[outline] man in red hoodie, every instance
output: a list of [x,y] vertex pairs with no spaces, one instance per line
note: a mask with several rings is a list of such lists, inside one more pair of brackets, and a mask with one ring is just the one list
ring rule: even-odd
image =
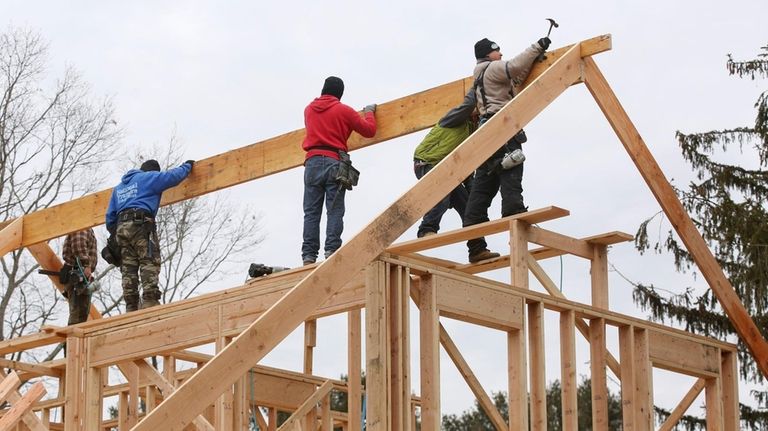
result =
[[339,152],[348,152],[347,141],[353,131],[369,138],[376,134],[375,104],[366,106],[363,110],[363,116],[350,107],[340,102],[344,89],[344,83],[339,77],[331,76],[326,79],[319,98],[315,98],[304,110],[306,137],[301,147],[306,151],[304,181],[304,196],[303,201],[304,217],[302,253],[303,265],[313,264],[317,259],[320,245],[320,237],[319,228],[324,200],[327,208],[327,219],[325,249],[326,258],[342,246],[341,236],[343,229],[343,216],[345,211],[344,196],[345,190],[335,181],[340,161]]

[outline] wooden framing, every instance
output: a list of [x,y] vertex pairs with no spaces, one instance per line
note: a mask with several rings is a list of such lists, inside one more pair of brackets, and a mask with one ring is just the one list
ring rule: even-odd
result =
[[[610,36],[602,36],[554,51],[545,62],[536,65],[519,95],[331,257],[320,264],[263,277],[240,287],[104,320],[94,307],[89,322],[0,343],[0,355],[67,340],[67,358],[64,364],[0,363],[32,377],[44,375],[59,380],[60,394],[56,399],[36,403],[37,392],[16,393],[13,374],[0,392],[13,406],[0,413],[0,426],[21,421],[30,429],[98,430],[112,425],[122,430],[244,430],[252,413],[262,430],[331,430],[335,425],[351,431],[361,430],[361,396],[365,393],[367,431],[415,430],[415,408],[420,408],[422,430],[440,429],[440,345],[444,348],[498,430],[539,429],[546,429],[545,311],[559,314],[563,429],[577,428],[575,331],[579,330],[590,343],[593,430],[607,429],[607,369],[621,380],[624,429],[649,430],[653,427],[653,367],[698,377],[697,382],[672,415],[681,415],[702,389],[706,391],[708,429],[737,429],[739,421],[735,346],[610,311],[607,259],[608,246],[632,239],[630,235],[614,232],[578,239],[537,225],[570,214],[567,210],[552,206],[426,238],[391,244],[406,230],[504,142],[574,83],[585,83],[704,274],[764,374],[768,374],[768,346],[761,337],[632,124],[590,56],[610,49]],[[190,179],[164,195],[163,206],[299,166],[303,157],[299,145],[305,131],[299,130],[197,162]],[[109,189],[0,224],[0,253],[27,246],[43,268],[56,269],[62,265],[45,241],[103,222]],[[506,335],[509,404],[510,420],[505,423],[465,359],[440,322],[445,317],[501,331]],[[443,112],[461,100],[472,80],[466,78],[420,93],[378,105],[379,132],[373,139],[351,139],[349,148],[356,150],[431,126]],[[348,313],[348,383],[313,376],[317,318],[340,313]],[[536,261],[566,253],[590,261],[591,305],[566,300]],[[439,246],[499,232],[509,235],[509,255],[485,263],[466,265],[415,254]],[[259,367],[259,361],[303,322],[305,326],[303,373]],[[419,308],[419,358],[420,396],[411,395],[410,297]],[[331,411],[330,390],[347,391],[348,412]],[[118,398],[118,419],[106,421],[101,417],[106,396]],[[606,348],[607,329],[619,329],[620,361]],[[472,274],[508,267],[509,282],[492,281]],[[361,335],[365,334],[366,388],[360,386]],[[109,368],[116,365],[128,383],[109,387]],[[215,356],[184,350],[215,343]],[[50,423],[50,409],[65,407],[62,423]],[[533,274],[549,294],[529,290],[529,274]],[[146,357],[162,355],[163,373],[146,363]],[[194,363],[198,367],[181,371],[176,368],[177,359]],[[292,414],[278,429],[277,410]],[[365,309],[365,325],[362,329],[361,309]],[[147,412],[138,410],[143,397]],[[266,419],[258,408],[267,408]]]

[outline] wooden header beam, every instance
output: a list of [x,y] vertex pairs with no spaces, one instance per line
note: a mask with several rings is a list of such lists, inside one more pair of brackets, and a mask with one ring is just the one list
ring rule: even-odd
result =
[[576,45],[565,53],[551,66],[416,184],[328,259],[322,263],[294,288],[261,316],[137,425],[133,431],[166,430],[182,430],[197,412],[201,411],[257,363],[319,306],[377,256],[425,213],[469,175],[473,170],[570,86],[581,79],[582,62],[580,46]]
[[[300,166],[305,158],[300,145],[305,135],[304,128],[198,161],[188,179],[164,193],[161,206],[189,199]],[[378,128],[376,136],[367,140],[357,136],[349,140],[349,147],[352,151],[389,140],[433,126],[446,111],[460,103],[472,84],[471,78],[467,77],[421,92],[380,104],[376,113]],[[111,188],[25,215],[21,239],[11,239],[6,249],[0,247],[1,256],[11,250],[62,236],[72,232],[104,223],[106,211],[111,194]],[[611,49],[611,35],[604,35],[580,42],[581,56],[593,55]],[[545,61],[535,65],[524,86],[529,84],[568,50],[572,45],[549,52]],[[0,222],[0,244],[11,235],[4,230],[12,221]]]

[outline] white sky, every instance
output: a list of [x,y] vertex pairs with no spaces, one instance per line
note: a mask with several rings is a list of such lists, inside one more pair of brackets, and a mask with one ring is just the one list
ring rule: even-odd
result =
[[[51,72],[56,73],[69,63],[80,70],[96,95],[113,95],[119,123],[126,129],[126,147],[165,143],[175,130],[185,146],[185,158],[201,159],[303,127],[303,107],[318,94],[326,75],[340,75],[347,85],[343,101],[358,109],[369,103],[381,103],[470,75],[474,62],[472,45],[485,36],[499,43],[507,59],[546,33],[548,16],[561,24],[552,32],[553,48],[606,33],[613,35],[613,50],[594,57],[665,173],[682,186],[691,176],[674,139],[675,130],[691,132],[753,124],[755,99],[765,84],[728,77],[725,67],[726,53],[750,60],[767,41],[768,1],[756,1],[536,2],[483,1],[293,2],[152,2],[18,1],[0,0],[0,24],[33,28],[50,43]],[[525,199],[531,209],[555,205],[571,210],[571,216],[542,226],[577,238],[615,230],[634,234],[640,222],[660,209],[584,86],[568,90],[526,128],[530,140],[526,145]],[[231,199],[261,210],[266,240],[244,260],[284,266],[300,265],[302,170],[297,169],[230,190]],[[410,161],[423,132],[352,154],[356,166],[362,171],[360,187],[348,195],[344,239],[348,239],[415,182]],[[448,329],[487,390],[505,390],[504,338],[491,331],[481,331],[447,322]],[[702,281],[674,274],[671,259],[639,255],[629,243],[611,248],[610,262],[630,278],[681,292],[685,286],[702,287]],[[335,378],[345,370],[344,360],[333,360],[333,350],[345,345],[343,318],[320,321],[316,373]],[[443,356],[443,413],[458,413],[471,405],[473,398],[448,358]],[[571,299],[589,301],[588,267],[575,259],[565,259],[562,266],[563,292]],[[657,376],[655,388],[656,404],[672,406],[693,383],[664,373]],[[611,309],[644,318],[631,302],[631,285],[611,272]],[[300,370],[300,336],[295,335],[265,362]],[[559,378],[557,338],[548,337],[548,380]],[[461,244],[440,251],[439,256],[464,261],[467,249]],[[453,211],[444,217],[443,231],[461,226]],[[545,262],[552,278],[559,283],[561,262]],[[583,342],[579,347],[580,363],[586,373],[588,353]],[[506,249],[504,237],[491,238],[492,249]],[[239,277],[208,290],[232,287],[243,279]],[[498,198],[490,212],[492,219],[500,214]],[[104,184],[113,184],[121,172],[114,171]],[[550,316],[546,325],[555,333],[556,323]],[[415,238],[415,225],[402,238]]]

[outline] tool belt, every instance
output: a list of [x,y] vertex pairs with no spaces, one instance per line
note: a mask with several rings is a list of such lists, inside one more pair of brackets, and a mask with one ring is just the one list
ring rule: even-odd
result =
[[153,221],[154,219],[151,213],[145,210],[136,208],[129,208],[122,211],[118,214],[118,222],[138,222]]
[[351,160],[347,152],[343,151],[339,151],[339,166],[336,177],[335,179],[341,189],[348,190],[352,190],[353,186],[357,186],[359,178],[360,172],[352,166]]
[[420,159],[414,158],[414,167],[419,167],[429,165],[431,165],[431,163],[425,161]]

